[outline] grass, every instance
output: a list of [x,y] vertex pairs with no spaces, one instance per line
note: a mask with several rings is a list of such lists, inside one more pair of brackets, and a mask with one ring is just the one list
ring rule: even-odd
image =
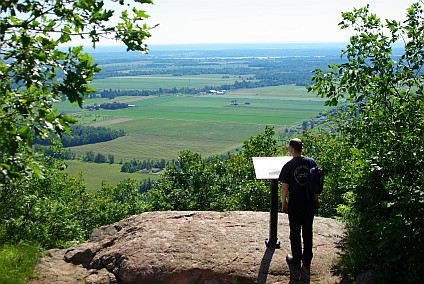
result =
[[104,183],[111,185],[116,185],[120,181],[130,179],[135,180],[142,181],[149,178],[153,181],[159,178],[159,174],[135,173],[126,173],[120,172],[121,165],[117,164],[106,164],[86,163],[81,161],[75,160],[70,160],[66,161],[68,167],[65,172],[74,176],[82,174],[85,182],[89,191],[94,191],[100,188],[103,181]]
[[28,279],[32,276],[34,272],[34,268],[38,261],[40,255],[40,251],[39,247],[23,243],[14,246],[10,245],[3,245],[0,249],[0,283],[11,284],[20,284],[27,283]]

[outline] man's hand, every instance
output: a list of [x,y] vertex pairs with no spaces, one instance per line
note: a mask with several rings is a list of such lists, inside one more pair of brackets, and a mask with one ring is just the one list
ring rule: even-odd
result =
[[288,204],[286,199],[289,186],[287,183],[283,183],[282,186],[282,192],[281,196],[282,200],[282,207],[283,213],[288,214]]
[[321,207],[320,206],[319,195],[317,194],[316,193],[314,197],[315,199],[315,206],[317,209]]

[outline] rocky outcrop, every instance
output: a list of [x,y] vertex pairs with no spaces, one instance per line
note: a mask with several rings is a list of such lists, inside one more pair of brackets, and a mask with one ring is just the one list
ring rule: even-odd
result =
[[[48,256],[44,257],[37,266],[37,276],[30,283],[94,283],[98,284],[113,283],[176,283],[288,283],[290,272],[284,257],[290,253],[287,214],[278,214],[278,238],[282,245],[279,249],[267,248],[265,244],[269,231],[269,212],[182,212],[168,211],[166,212],[148,212],[128,218],[111,225],[95,229],[87,242],[68,249],[50,251]],[[316,217],[314,223],[314,257],[311,270],[311,283],[341,283],[342,279],[333,266],[340,251],[339,244],[343,234],[343,225],[335,220]]]

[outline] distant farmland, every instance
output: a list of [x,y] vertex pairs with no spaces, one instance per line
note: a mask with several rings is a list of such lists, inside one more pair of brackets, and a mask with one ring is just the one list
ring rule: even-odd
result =
[[216,86],[228,84],[232,84],[237,80],[241,81],[244,76],[235,76],[235,75],[224,78],[223,74],[207,74],[203,75],[181,76],[164,75],[162,76],[155,75],[137,76],[129,76],[111,77],[103,79],[98,79],[93,82],[92,86],[98,89],[118,89],[123,90],[146,89],[173,88],[181,88],[185,87],[194,88],[202,88],[205,86]]
[[[303,86],[311,83],[311,76],[316,68],[326,69],[329,63],[340,63],[340,45],[283,45],[244,46],[178,46],[151,47],[151,52],[146,55],[134,52],[125,53],[125,48],[114,47],[100,47],[91,53],[103,71],[95,75],[91,85],[106,97],[119,96],[112,100],[99,97],[85,100],[84,106],[111,102],[129,103],[131,108],[111,110],[100,109],[91,111],[73,106],[67,102],[57,103],[59,111],[72,114],[79,119],[79,123],[87,125],[108,127],[125,130],[126,136],[107,142],[71,147],[72,151],[81,157],[89,151],[106,156],[113,155],[114,163],[127,162],[134,160],[173,161],[182,150],[191,150],[205,157],[224,154],[241,149],[244,141],[264,130],[266,125],[275,127],[277,133],[314,118],[328,108],[324,107],[324,100],[308,93]],[[148,178],[139,173],[131,174],[119,173],[120,164],[92,164],[79,161],[69,161],[68,173],[82,172],[90,188],[98,188],[100,179],[114,184],[127,177],[138,179]],[[225,94],[209,94],[210,89],[221,91],[226,88]]]
[[[144,160],[175,159],[180,151],[188,149],[206,156],[225,153],[241,146],[243,141],[264,130],[266,125],[275,126],[277,130],[283,130],[285,127],[300,123],[315,116],[324,110],[323,100],[307,93],[304,87],[291,86],[284,86],[232,91],[222,95],[163,95],[147,99],[141,96],[140,101],[130,97],[118,97],[114,101],[123,101],[129,99],[137,107],[118,110],[106,110],[90,111],[72,107],[67,103],[58,104],[60,110],[73,113],[80,118],[81,122],[90,125],[96,125],[125,130],[126,136],[109,142],[73,147],[72,151],[79,153],[91,151],[115,155],[115,161],[128,161],[133,159]],[[96,102],[109,101],[105,99],[86,100],[85,105]]]
[[126,180],[130,179],[138,181],[142,181],[149,178],[153,181],[157,180],[159,177],[159,175],[140,173],[132,173],[132,174],[120,172],[120,165],[116,164],[110,165],[111,164],[106,164],[86,163],[81,161],[75,160],[68,160],[67,162],[68,168],[64,171],[71,175],[78,176],[81,172],[87,185],[88,191],[94,191],[100,189],[103,181],[107,184],[116,184],[117,182]]

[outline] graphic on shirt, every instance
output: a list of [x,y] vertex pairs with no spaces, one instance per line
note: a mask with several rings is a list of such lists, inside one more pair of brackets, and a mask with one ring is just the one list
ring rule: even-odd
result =
[[300,165],[302,166],[299,166],[295,169],[294,174],[295,181],[301,186],[306,186],[307,176],[309,172],[309,167],[304,165]]

